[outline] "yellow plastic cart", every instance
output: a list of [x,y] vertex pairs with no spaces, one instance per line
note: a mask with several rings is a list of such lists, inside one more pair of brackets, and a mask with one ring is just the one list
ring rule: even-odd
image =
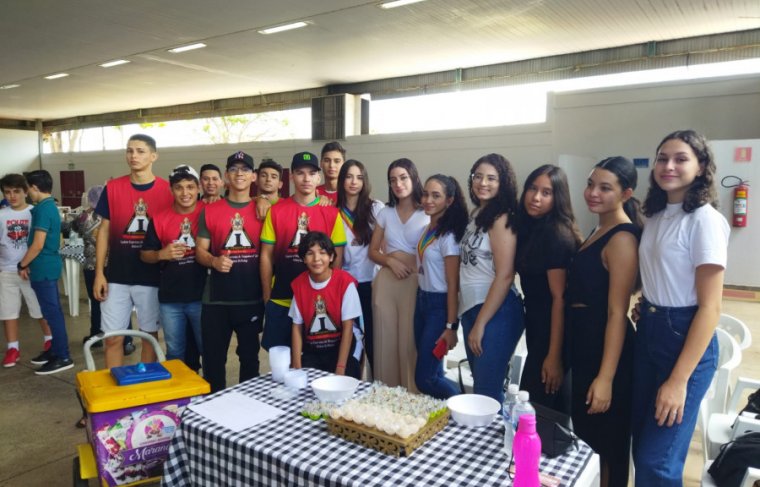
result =
[[[171,440],[179,425],[182,412],[191,399],[210,392],[210,385],[180,360],[165,361],[165,356],[156,339],[148,334],[131,329],[93,337],[85,343],[84,347],[87,370],[78,373],[76,377],[77,390],[88,416],[87,429],[88,443],[77,445],[78,455],[73,462],[73,477],[75,486],[88,486],[87,479],[99,477],[101,486],[139,485],[160,480],[163,464],[167,456]],[[162,365],[172,374],[169,379],[122,386],[118,385],[108,369],[96,370],[90,349],[93,344],[108,337],[127,335],[137,336],[153,346]]]

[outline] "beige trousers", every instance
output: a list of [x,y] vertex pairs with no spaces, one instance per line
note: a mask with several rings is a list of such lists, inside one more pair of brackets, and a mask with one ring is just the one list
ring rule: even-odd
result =
[[377,274],[372,285],[373,328],[374,340],[374,378],[390,386],[402,385],[412,392],[418,392],[414,380],[416,360],[416,350],[413,327],[414,313],[418,283],[418,275],[414,273],[402,280],[397,279],[390,269],[384,267]]

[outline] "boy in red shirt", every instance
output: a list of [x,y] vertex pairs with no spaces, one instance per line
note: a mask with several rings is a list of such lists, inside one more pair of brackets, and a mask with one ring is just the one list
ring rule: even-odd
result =
[[208,271],[194,260],[199,216],[204,205],[198,198],[200,188],[197,171],[187,165],[180,165],[173,170],[169,177],[174,202],[172,207],[153,216],[148,226],[141,252],[141,261],[150,264],[162,263],[158,295],[160,319],[167,350],[166,358],[184,360],[187,340],[187,327],[189,323],[196,342],[200,348],[201,340],[201,299]]
[[344,227],[337,208],[333,206],[321,206],[319,197],[316,193],[316,187],[320,179],[318,157],[310,152],[302,152],[294,155],[291,165],[291,175],[295,190],[292,197],[279,200],[267,213],[261,233],[261,283],[265,308],[265,325],[261,345],[266,349],[280,345],[289,346],[291,341],[291,322],[288,313],[292,297],[291,282],[307,268],[298,254],[299,245],[303,237],[310,231],[320,231],[330,235],[333,243],[336,247],[335,267],[341,267],[343,248],[346,242]]
[[201,322],[204,378],[210,383],[212,392],[224,389],[226,385],[226,360],[232,332],[236,333],[238,345],[236,351],[240,361],[239,378],[240,382],[259,376],[259,335],[262,326],[263,310],[261,285],[259,270],[261,222],[256,218],[256,210],[251,202],[250,189],[256,179],[253,157],[241,151],[228,157],[225,177],[230,190],[225,198],[206,206],[201,213],[196,244],[196,260],[205,267],[210,268],[210,278],[202,300]]
[[331,268],[336,256],[335,248],[329,237],[321,232],[309,232],[301,240],[298,251],[308,270],[297,277],[291,284],[293,298],[289,312],[292,323],[291,361],[294,368],[311,367],[341,375],[348,375],[358,379],[360,374],[361,343],[354,334],[355,322],[362,314],[356,281],[350,274],[339,268]]

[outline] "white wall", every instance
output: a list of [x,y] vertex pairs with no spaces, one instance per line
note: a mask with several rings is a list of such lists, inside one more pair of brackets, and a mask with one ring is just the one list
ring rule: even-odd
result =
[[[731,284],[756,287],[760,287],[760,253],[757,248],[760,240],[760,183],[760,139],[746,140],[734,140],[712,141],[712,147],[716,161],[718,183],[724,177],[730,175],[736,176],[746,181],[750,181],[751,188],[748,200],[748,226],[743,228],[732,227],[729,242],[728,263],[725,276],[725,283]],[[720,210],[730,224],[732,220],[733,208],[733,189],[720,188]],[[734,150],[738,147],[750,147],[752,151],[752,158],[750,162],[734,162]]]
[[[663,136],[676,129],[694,128],[713,140],[760,139],[760,76],[746,76],[732,79],[720,79],[603,89],[555,94],[548,101],[547,123],[523,126],[349,137],[345,142],[349,157],[359,159],[367,165],[375,197],[384,200],[387,196],[385,177],[387,164],[398,157],[408,157],[416,163],[423,178],[437,172],[453,175],[465,186],[468,170],[479,156],[492,152],[502,153],[514,164],[520,186],[531,170],[541,164],[562,162],[569,175],[576,213],[585,232],[594,224],[580,198],[589,171],[594,162],[613,155],[653,158],[655,148]],[[177,164],[188,163],[197,167],[206,162],[214,162],[222,167],[227,156],[238,150],[249,152],[258,161],[269,156],[287,167],[294,152],[306,150],[318,153],[322,143],[306,140],[160,149],[160,157],[154,171],[163,176]],[[69,162],[86,171],[86,185],[100,184],[107,179],[127,172],[123,151],[43,155],[43,166],[52,172],[66,169]],[[649,169],[640,169],[637,196],[643,200],[648,186]],[[729,273],[728,284],[757,286],[758,282],[746,276]],[[726,198],[730,190],[720,189],[721,200]],[[730,253],[734,252],[734,245],[740,241],[732,238]]]
[[39,168],[38,155],[38,136],[36,131],[3,129],[0,129],[0,175],[11,173],[19,173],[30,170]]

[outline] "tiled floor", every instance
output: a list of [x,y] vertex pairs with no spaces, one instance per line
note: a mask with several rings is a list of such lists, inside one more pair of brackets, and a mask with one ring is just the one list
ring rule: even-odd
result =
[[[76,444],[86,442],[84,431],[73,427],[81,413],[74,391],[75,373],[84,368],[81,340],[87,334],[89,318],[86,299],[81,300],[80,317],[72,318],[66,315],[70,342],[75,368],[56,375],[40,377],[33,374],[35,367],[27,361],[39,351],[41,340],[38,324],[26,317],[21,323],[21,360],[16,367],[0,370],[0,467],[0,486],[55,486],[72,485],[72,460],[76,454]],[[725,300],[724,311],[741,319],[749,326],[756,339],[751,348],[746,351],[737,375],[760,378],[760,304]],[[687,462],[685,486],[698,486],[703,463],[700,443],[696,434]],[[228,363],[228,384],[237,382],[237,361],[232,344]],[[102,351],[96,351],[98,366],[102,367]],[[265,355],[262,351],[262,371],[267,368]],[[133,364],[140,355],[136,353],[127,359]]]

